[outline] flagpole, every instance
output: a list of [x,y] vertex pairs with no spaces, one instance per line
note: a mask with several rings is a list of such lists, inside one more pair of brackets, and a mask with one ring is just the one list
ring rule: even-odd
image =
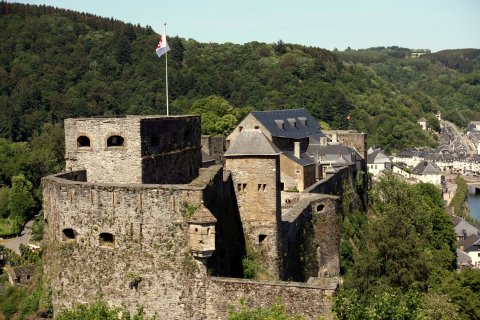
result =
[[[167,116],[169,116],[169,99],[168,92],[168,65],[167,52],[165,52],[165,67],[166,89],[166,102],[167,112]],[[166,22],[164,25],[165,41],[167,41],[166,38]]]

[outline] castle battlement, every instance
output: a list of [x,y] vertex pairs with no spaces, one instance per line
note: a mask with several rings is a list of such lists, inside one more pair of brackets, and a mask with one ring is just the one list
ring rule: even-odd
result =
[[183,184],[188,183],[198,176],[198,171],[201,165],[201,147],[200,116],[126,116],[113,118],[91,118],[65,119],[65,129],[66,167],[68,171],[85,169],[88,173],[87,178],[89,182],[164,184]]

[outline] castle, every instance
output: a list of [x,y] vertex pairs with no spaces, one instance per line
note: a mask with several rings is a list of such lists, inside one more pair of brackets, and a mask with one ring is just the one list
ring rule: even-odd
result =
[[[214,149],[205,145],[216,139],[201,138],[199,116],[130,116],[110,118],[65,119],[66,172],[42,178],[46,231],[45,276],[52,289],[52,301],[55,313],[79,303],[92,303],[102,299],[111,305],[123,306],[132,312],[142,307],[148,316],[156,315],[157,319],[225,319],[230,307],[239,305],[241,299],[251,306],[267,306],[279,299],[289,311],[312,319],[320,315],[331,318],[331,296],[338,286],[341,213],[339,196],[345,187],[359,178],[364,162],[356,158],[351,148],[347,156],[341,154],[329,160],[325,150],[322,157],[318,150],[328,149],[329,143],[312,118],[304,119],[302,108],[287,115],[297,122],[291,129],[310,126],[316,135],[309,140],[309,132],[300,133],[296,138],[285,136],[283,140],[261,126],[271,118],[250,127],[241,122],[242,130],[237,129],[224,156],[225,165],[202,161],[202,154]],[[244,271],[242,260],[246,255],[256,267],[258,280],[243,279]],[[298,192],[283,192],[286,184],[294,184]],[[309,175],[294,168],[299,162]],[[352,133],[352,141],[358,140],[358,134]],[[315,153],[307,153],[316,143]],[[293,159],[287,155],[292,146]],[[288,176],[289,172],[297,175],[293,178]],[[336,152],[340,147],[333,143]]]

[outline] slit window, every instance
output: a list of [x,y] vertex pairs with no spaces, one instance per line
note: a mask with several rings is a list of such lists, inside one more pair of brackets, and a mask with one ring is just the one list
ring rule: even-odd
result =
[[266,185],[267,184],[258,184],[258,191],[265,191]]
[[63,239],[64,241],[68,241],[75,240],[76,238],[76,233],[73,229],[69,228],[65,228],[67,229],[63,229],[62,233],[63,235]]
[[107,247],[113,247],[114,245],[114,235],[110,233],[108,233],[104,232],[106,233],[100,233],[99,240],[100,246]]
[[78,148],[83,147],[90,147],[90,139],[86,136],[79,136],[77,139],[77,146]]
[[124,138],[120,136],[116,135],[112,135],[114,136],[110,136],[107,140],[107,147],[120,147],[124,146]]
[[259,242],[259,243],[263,243],[267,236],[268,235],[263,234],[259,234],[258,238]]

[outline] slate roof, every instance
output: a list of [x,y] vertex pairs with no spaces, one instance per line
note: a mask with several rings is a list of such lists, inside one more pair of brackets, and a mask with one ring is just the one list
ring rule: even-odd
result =
[[244,130],[238,134],[238,135],[224,155],[226,157],[230,156],[261,155],[277,155],[281,153],[281,152],[272,142],[267,139],[263,133],[259,130]]
[[419,119],[418,122],[426,122],[427,120],[423,117]]
[[379,149],[376,149],[369,153],[367,153],[367,164],[391,162],[389,157],[385,154],[383,150]]
[[424,175],[441,174],[441,170],[434,164],[427,161],[421,161],[416,167],[412,169],[412,173],[418,175]]
[[466,253],[458,249],[456,250],[457,254],[457,264],[462,265],[467,264],[471,264],[472,262],[472,260],[470,256]]
[[480,251],[480,236],[477,234],[470,234],[466,239],[460,240],[458,243],[458,247],[463,246],[463,251],[469,253],[467,252],[476,251]]
[[294,151],[288,150],[284,150],[282,153],[291,160],[298,164],[302,166],[306,166],[314,164],[316,162],[306,153],[302,153],[300,159],[296,157],[295,158]]
[[275,137],[280,137],[298,139],[303,138],[316,133],[319,133],[323,135],[319,125],[313,116],[305,109],[301,108],[302,109],[293,109],[269,111],[255,111],[250,113],[270,132],[270,134]]
[[465,230],[467,237],[472,234],[476,234],[480,231],[478,229],[466,221],[464,219],[454,226],[454,230],[456,234],[457,237],[463,236],[463,230]]

